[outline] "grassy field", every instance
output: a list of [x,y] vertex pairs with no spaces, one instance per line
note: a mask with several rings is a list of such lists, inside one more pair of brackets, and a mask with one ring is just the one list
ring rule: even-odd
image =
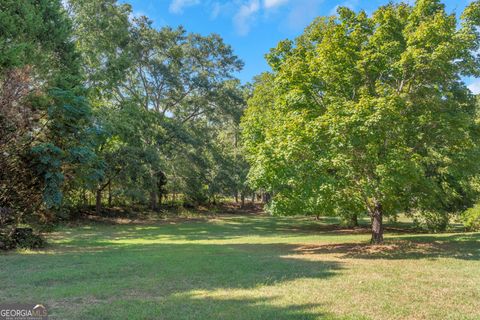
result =
[[162,221],[132,224],[93,224],[61,229],[49,235],[50,246],[44,250],[6,253],[0,255],[0,301],[43,303],[48,306],[52,319],[480,319],[480,233],[431,235],[389,231],[385,245],[374,247],[367,245],[369,237],[367,230],[343,230],[332,227],[332,220],[324,219],[317,222],[309,218],[276,218],[265,216],[225,216],[193,221]]

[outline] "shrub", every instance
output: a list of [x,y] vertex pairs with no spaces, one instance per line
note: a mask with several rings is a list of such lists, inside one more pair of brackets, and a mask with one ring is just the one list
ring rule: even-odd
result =
[[449,222],[449,214],[445,212],[429,211],[418,211],[413,214],[413,221],[417,228],[427,231],[432,232],[441,232],[446,230],[448,226]]
[[7,234],[1,233],[0,234],[0,250],[9,250],[14,249],[16,245],[15,244],[13,240]]
[[0,233],[0,249],[5,250],[10,250],[15,248],[34,249],[40,248],[45,246],[45,242],[43,238],[37,234],[35,234],[31,228],[15,228],[12,232],[6,233]]
[[466,229],[470,231],[480,231],[480,203],[479,203],[474,206],[474,207],[467,210],[463,213],[462,217],[463,223]]
[[14,232],[12,237],[16,244],[17,248],[34,249],[44,247],[45,242],[41,236],[37,234],[35,234],[31,228],[16,228]]

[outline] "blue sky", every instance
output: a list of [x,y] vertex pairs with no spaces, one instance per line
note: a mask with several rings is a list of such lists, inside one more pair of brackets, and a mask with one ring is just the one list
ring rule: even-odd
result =
[[[256,75],[269,69],[263,56],[281,40],[287,38],[294,39],[316,16],[333,14],[338,6],[346,6],[356,10],[362,9],[369,13],[373,12],[377,7],[388,2],[388,0],[124,0],[133,5],[134,15],[145,15],[152,19],[156,27],[167,25],[174,26],[183,25],[188,31],[203,34],[217,33],[233,48],[235,53],[244,61],[245,67],[237,76],[244,82],[250,81]],[[449,12],[455,12],[460,13],[471,0],[444,0]],[[471,88],[478,92],[480,88],[480,82],[469,78],[466,83],[472,83]]]

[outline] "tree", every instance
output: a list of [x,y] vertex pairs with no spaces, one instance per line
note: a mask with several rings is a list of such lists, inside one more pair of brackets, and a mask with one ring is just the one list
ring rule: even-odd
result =
[[122,171],[135,172],[141,164],[137,157],[140,153],[141,135],[145,126],[141,123],[143,118],[146,114],[136,109],[135,105],[128,101],[120,105],[115,99],[115,93],[119,87],[126,79],[126,74],[133,64],[131,47],[132,25],[129,19],[131,12],[131,6],[127,4],[119,4],[114,0],[97,0],[93,1],[75,0],[70,0],[64,2],[72,20],[76,48],[80,56],[81,69],[85,79],[84,85],[87,89],[87,96],[93,111],[95,126],[89,138],[93,143],[97,161],[91,162],[89,167],[76,177],[76,187],[83,193],[90,189],[95,194],[96,204],[96,212],[100,213],[102,206],[102,198],[104,191],[112,189],[113,180],[120,178]]
[[[206,185],[210,184],[209,175],[214,164],[211,158],[213,132],[219,120],[233,117],[237,104],[232,104],[232,73],[243,65],[218,35],[204,36],[188,33],[181,27],[174,29],[166,26],[158,30],[152,27],[152,22],[146,16],[131,18],[131,6],[112,0],[68,0],[68,7],[74,24],[77,49],[81,56],[82,69],[85,74],[89,100],[93,108],[97,134],[91,138],[96,144],[95,151],[99,159],[84,177],[95,177],[94,181],[80,177],[78,188],[91,190],[96,196],[96,212],[101,211],[103,193],[107,190],[115,189],[117,194],[144,203],[149,195],[151,208],[156,211],[169,179],[175,179],[177,186],[183,185],[183,192],[193,191],[194,197],[202,201],[208,198]],[[235,82],[234,89],[239,85]]]
[[83,165],[94,157],[89,144],[84,139],[90,127],[90,108],[84,97],[78,57],[71,39],[71,25],[67,15],[58,1],[49,0],[33,1],[3,1],[0,5],[0,28],[2,32],[0,36],[0,168],[0,207],[7,208],[13,214],[14,225],[23,222],[48,221],[63,202],[65,193],[72,178]]
[[[227,83],[232,77],[231,73],[241,68],[242,64],[218,35],[201,36],[197,34],[187,34],[183,28],[174,29],[167,27],[157,30],[151,27],[151,22],[146,17],[134,18],[132,49],[134,64],[118,93],[118,100],[126,100],[134,102],[137,106],[153,114],[157,120],[154,124],[159,132],[158,136],[146,135],[142,143],[152,147],[164,161],[151,164],[151,186],[150,191],[153,205],[158,195],[156,173],[167,169],[165,155],[171,155],[180,150],[179,144],[194,142],[201,142],[194,135],[204,135],[199,131],[210,130],[211,123],[230,114],[230,107],[225,101]],[[208,139],[197,147],[200,154]],[[207,159],[202,159],[200,163],[207,164]],[[189,178],[197,180],[198,176]],[[194,158],[199,159],[197,154]]]
[[372,222],[372,243],[381,243],[383,239],[383,216],[406,212],[434,212],[442,215],[469,205],[474,197],[470,181],[479,172],[478,125],[474,121],[476,109],[474,97],[462,81],[462,76],[479,75],[479,44],[480,2],[474,1],[466,8],[460,20],[454,15],[446,13],[444,5],[436,0],[419,0],[412,6],[404,3],[383,5],[370,17],[364,12],[356,13],[347,8],[340,8],[336,17],[317,18],[295,42],[283,41],[266,57],[273,71],[258,78],[243,121],[245,145],[251,166],[250,179],[254,185],[275,192],[270,209],[275,213],[321,213],[339,215],[368,212]]

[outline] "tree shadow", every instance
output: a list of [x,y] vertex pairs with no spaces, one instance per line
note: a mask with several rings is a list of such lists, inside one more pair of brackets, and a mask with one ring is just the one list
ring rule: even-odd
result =
[[[327,225],[322,222],[303,219],[294,224],[287,218],[272,218],[263,216],[241,217],[223,218],[217,221],[192,221],[179,223],[163,224],[104,226],[87,227],[79,232],[63,232],[68,238],[62,245],[52,247],[52,253],[60,254],[64,251],[69,252],[76,251],[80,252],[91,251],[116,250],[139,239],[143,241],[143,245],[186,241],[191,242],[217,240],[233,240],[251,236],[258,238],[267,237],[279,237],[284,238],[318,235],[324,238],[326,236],[334,238],[346,235],[364,235],[370,233],[368,229],[362,228],[350,229],[342,228],[337,225]],[[409,234],[395,230],[395,233],[386,234],[386,244],[379,246],[372,246],[365,242],[357,242],[343,243],[331,244],[300,246],[292,250],[301,254],[332,254],[344,258],[375,259],[418,259],[453,258],[465,260],[480,260],[480,233],[440,234]]]
[[[244,214],[240,215],[224,214],[222,215],[213,215],[197,218],[175,218],[164,220],[133,221],[128,220],[124,222],[113,225],[109,223],[89,221],[86,225],[75,226],[78,228],[90,228],[99,229],[103,232],[92,233],[86,232],[82,233],[74,232],[69,234],[71,246],[95,240],[100,240],[112,237],[127,240],[131,240],[139,238],[155,241],[159,240],[192,241],[215,240],[232,240],[249,236],[254,236],[259,238],[280,236],[284,238],[321,235],[323,237],[336,237],[345,235],[362,236],[368,236],[371,232],[370,227],[366,218],[359,219],[360,227],[348,227],[340,225],[340,219],[336,217],[320,217],[319,221],[309,217],[298,217],[293,220],[291,217],[274,217],[263,214]],[[394,237],[414,233],[420,235],[429,235],[424,231],[418,230],[412,223],[395,221],[390,221],[385,224],[385,236]],[[462,232],[458,227],[451,232]],[[63,234],[68,233],[63,230]],[[55,235],[49,237],[55,238]]]
[[[211,293],[223,290],[229,292],[248,291],[302,279],[326,280],[342,273],[345,262],[340,259],[426,259],[449,258],[469,260],[480,260],[480,234],[432,235],[389,235],[385,245],[375,246],[359,243],[305,245],[280,243],[267,244],[199,242],[195,240],[222,240],[251,235],[260,236],[298,236],[298,231],[293,230],[286,225],[289,220],[274,221],[270,219],[253,221],[245,226],[243,217],[215,223],[196,222],[168,225],[154,225],[88,226],[78,229],[67,229],[58,237],[65,242],[54,245],[46,251],[23,255],[13,254],[2,255],[0,261],[0,282],[2,286],[0,301],[17,301],[34,298],[46,302],[61,319],[73,313],[82,319],[87,318],[110,319],[115,318],[204,319],[210,316],[214,318],[245,319],[260,318],[269,319],[311,319],[323,317],[334,318],[321,313],[322,305],[279,306],[271,297],[240,298],[236,295],[214,296],[197,292]],[[312,222],[303,220],[300,224],[306,234],[318,234],[317,230],[310,230]],[[315,260],[309,259],[308,254],[318,254]],[[324,231],[330,234],[339,236],[338,231]],[[138,315],[126,310],[131,307]],[[189,240],[186,244],[177,240]]]
[[138,300],[116,301],[108,303],[102,303],[89,306],[80,312],[75,312],[73,319],[85,319],[94,318],[98,319],[98,315],[105,315],[102,319],[221,319],[263,319],[288,320],[341,319],[328,314],[312,310],[319,305],[309,304],[282,306],[276,306],[273,298],[250,298],[222,299],[197,296],[194,294],[183,294],[176,296],[172,296],[163,301],[153,300]]
[[[19,301],[31,297],[45,302],[61,318],[80,309],[79,318],[88,318],[97,312],[97,319],[112,319],[110,306],[119,303],[119,309],[130,303],[141,305],[143,301],[152,301],[144,308],[148,314],[140,319],[157,318],[149,307],[162,300],[158,310],[161,320],[163,314],[175,314],[180,309],[195,306],[198,310],[184,310],[185,315],[178,314],[178,319],[190,319],[192,314],[212,313],[217,318],[228,318],[228,312],[239,312],[238,319],[264,318],[279,319],[313,319],[322,315],[307,313],[314,306],[302,306],[281,308],[271,304],[268,300],[243,298],[218,301],[199,296],[188,296],[193,292],[202,292],[249,290],[299,279],[327,279],[338,274],[342,268],[342,263],[337,261],[310,261],[287,257],[298,246],[282,244],[200,244],[196,243],[168,244],[126,244],[118,245],[104,244],[110,249],[97,251],[65,251],[60,254],[7,255],[2,258],[0,280],[4,293],[0,295],[0,301]],[[248,310],[251,315],[259,316],[243,317],[241,313]],[[200,315],[192,318],[204,319]]]
[[[335,224],[328,224],[336,220],[332,218],[327,218],[317,221],[310,219],[296,219],[294,224],[290,218],[281,217],[257,216],[223,216],[210,219],[197,219],[161,222],[151,222],[143,224],[121,224],[117,225],[95,224],[87,225],[83,227],[98,230],[102,232],[90,232],[86,229],[81,232],[72,232],[67,234],[71,244],[87,242],[109,238],[116,238],[126,240],[141,238],[145,240],[162,240],[189,241],[212,240],[229,240],[248,236],[263,237],[294,237],[318,235],[327,236],[336,236],[350,234],[360,235],[369,233],[369,228],[348,228]],[[69,232],[68,230],[61,232],[60,237]],[[53,234],[50,238],[55,239],[57,235]],[[76,229],[82,231],[82,226]]]
[[353,243],[310,245],[301,246],[294,251],[303,254],[334,254],[341,258],[360,259],[390,259],[395,260],[451,258],[465,260],[480,260],[480,233],[466,234],[441,235],[392,236],[388,238],[383,245],[371,245],[363,243]]

